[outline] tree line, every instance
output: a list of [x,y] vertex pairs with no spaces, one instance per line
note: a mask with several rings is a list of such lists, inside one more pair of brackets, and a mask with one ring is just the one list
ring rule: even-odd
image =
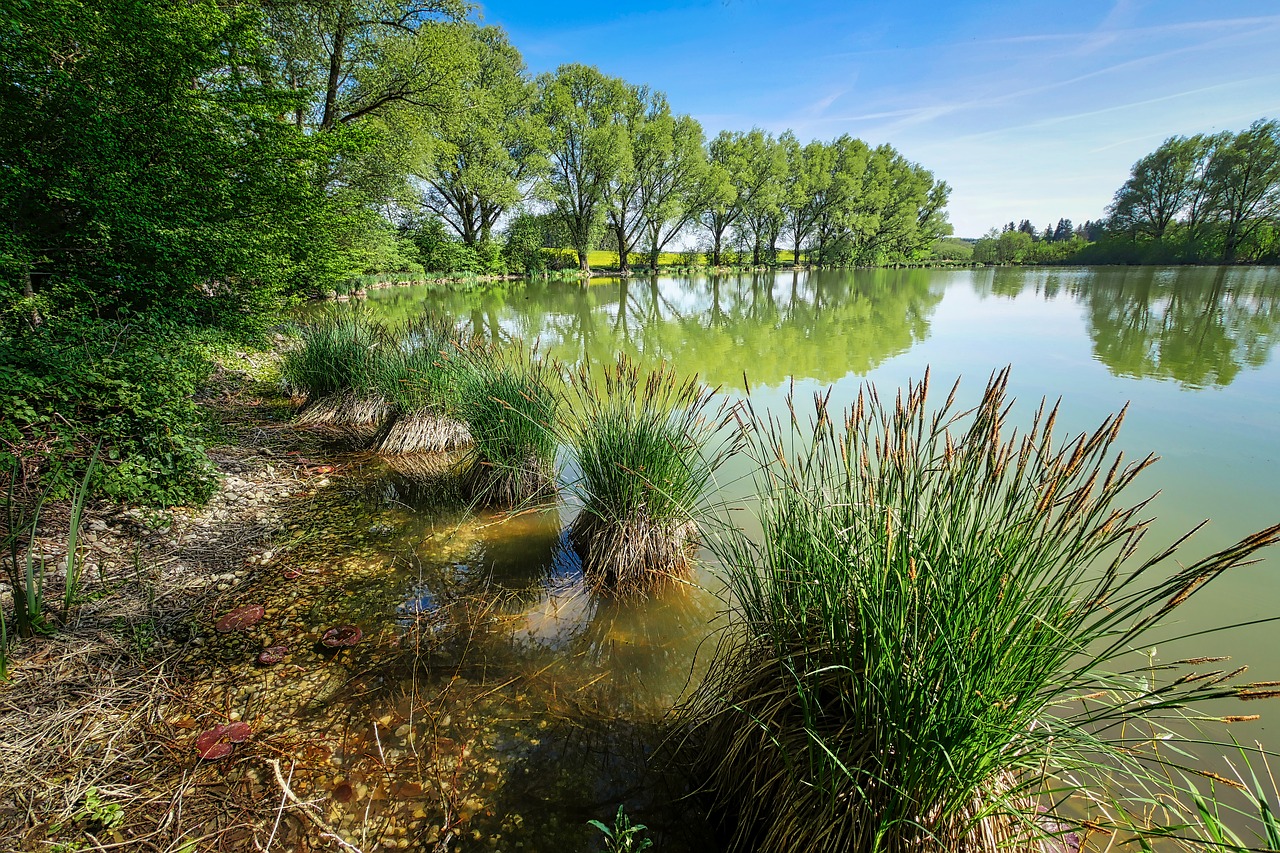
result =
[[1011,222],[999,233],[994,229],[974,245],[974,261],[990,263],[1238,263],[1273,262],[1280,259],[1280,121],[1259,119],[1242,131],[1172,137],[1135,163],[1107,209],[1107,218],[1072,230],[1070,220],[1063,220],[1039,233],[1026,219],[1016,226]]
[[8,288],[28,295],[90,290],[101,306],[208,306],[219,299],[244,310],[284,294],[317,291],[356,273],[405,270],[444,260],[494,267],[537,261],[528,228],[511,228],[520,215],[548,215],[587,269],[587,255],[607,234],[625,268],[638,251],[653,265],[664,248],[701,242],[718,265],[727,247],[746,248],[757,265],[776,259],[780,245],[817,263],[883,263],[913,257],[946,230],[947,186],[887,145],[874,147],[850,137],[804,144],[793,133],[724,132],[709,141],[697,120],[674,111],[662,93],[576,64],[534,77],[500,28],[475,24],[461,0],[292,0],[168,3],[161,0],[57,0],[12,8],[0,23],[0,264]]

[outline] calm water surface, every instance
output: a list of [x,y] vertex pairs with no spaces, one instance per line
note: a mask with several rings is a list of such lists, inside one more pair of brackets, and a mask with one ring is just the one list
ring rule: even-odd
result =
[[[539,284],[503,292],[462,294],[398,287],[369,294],[369,308],[390,322],[432,311],[449,313],[489,340],[522,338],[566,362],[609,362],[621,351],[648,363],[664,359],[738,396],[749,383],[757,403],[778,411],[791,388],[799,401],[830,385],[837,401],[849,401],[865,381],[888,393],[930,370],[938,398],[959,377],[962,401],[975,401],[990,372],[1012,364],[1011,392],[1018,400],[1013,421],[1028,420],[1042,397],[1062,398],[1061,430],[1084,431],[1129,404],[1120,444],[1127,455],[1162,457],[1138,482],[1135,500],[1157,491],[1149,550],[1207,518],[1213,522],[1188,545],[1186,561],[1280,520],[1280,369],[1272,353],[1280,333],[1280,269],[1078,269],[828,272]],[[466,845],[587,850],[583,820],[610,815],[618,802],[630,802],[672,851],[689,832],[680,816],[644,810],[662,781],[638,776],[635,768],[653,748],[652,727],[700,673],[701,645],[720,609],[709,569],[697,576],[702,585],[633,607],[594,599],[582,592],[579,568],[560,535],[574,508],[563,504],[512,518],[468,515],[451,501],[394,473],[376,468],[349,499],[360,508],[358,545],[339,560],[350,568],[341,593],[310,605],[325,618],[359,620],[414,654],[370,662],[383,694],[402,697],[391,723],[414,722],[414,706],[461,709],[433,725],[431,735],[459,745],[451,783],[439,766],[410,784],[388,777],[385,796],[436,803],[449,787],[451,807],[467,816],[457,836]],[[1279,553],[1221,578],[1165,630],[1171,636],[1280,615]],[[1227,653],[1259,679],[1280,679],[1280,626],[1259,624],[1156,647],[1160,659]],[[1237,737],[1280,748],[1280,718],[1265,708],[1263,720],[1233,728]],[[745,465],[726,470],[721,498],[735,502],[747,493]],[[354,756],[383,736],[356,727],[348,752]]]

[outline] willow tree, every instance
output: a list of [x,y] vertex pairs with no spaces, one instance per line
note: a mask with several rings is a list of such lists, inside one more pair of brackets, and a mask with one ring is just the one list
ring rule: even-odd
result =
[[731,201],[735,194],[727,171],[709,161],[705,146],[705,139],[701,125],[690,116],[676,116],[663,123],[653,135],[661,140],[662,156],[655,161],[655,167],[642,185],[641,200],[644,235],[650,255],[650,266],[656,268],[661,251],[705,211]]
[[546,127],[534,114],[537,90],[527,76],[521,55],[500,29],[489,27],[467,28],[467,46],[475,59],[460,82],[461,92],[457,108],[443,111],[436,122],[429,153],[417,175],[425,185],[421,200],[424,207],[447,223],[467,246],[490,241],[497,220],[522,200],[526,185],[546,170]]
[[644,223],[644,198],[648,189],[666,167],[669,158],[671,111],[665,95],[645,87],[629,86],[618,116],[618,124],[626,136],[631,161],[616,172],[613,179],[607,183],[604,195],[606,227],[616,243],[620,272],[629,272],[629,254],[636,244]]
[[1181,213],[1193,203],[1202,187],[1198,166],[1211,146],[1210,138],[1200,135],[1189,137],[1172,137],[1134,164],[1129,178],[1117,192],[1109,209],[1114,227],[1129,233],[1134,238],[1162,239]]
[[590,274],[589,252],[601,234],[605,213],[605,194],[613,182],[625,180],[632,168],[631,144],[621,120],[634,104],[635,90],[619,78],[607,77],[594,67],[576,64],[563,65],[553,74],[543,74],[537,80],[539,98],[536,112],[548,129],[549,169],[538,185],[539,196],[551,205],[554,215],[563,223],[578,256],[580,271]]
[[781,187],[786,164],[785,158],[774,137],[759,129],[746,132],[722,131],[710,144],[710,160],[723,168],[728,175],[734,190],[732,197],[706,209],[700,218],[712,239],[712,264],[720,265],[724,238],[733,227],[747,234],[754,243],[753,259],[758,265],[760,258],[760,239],[766,218],[780,207]]

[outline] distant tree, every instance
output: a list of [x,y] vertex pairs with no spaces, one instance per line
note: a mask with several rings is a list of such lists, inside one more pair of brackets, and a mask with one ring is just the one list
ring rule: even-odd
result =
[[1018,230],[1029,235],[1034,241],[1037,237],[1037,233],[1035,228],[1028,219],[1024,219],[1019,223]]
[[1059,220],[1054,229],[1054,241],[1057,242],[1071,240],[1074,234],[1074,228],[1070,219],[1063,218]]
[[1113,228],[1129,233],[1134,238],[1143,237],[1160,240],[1179,214],[1187,208],[1202,188],[1197,172],[1197,165],[1209,150],[1210,142],[1205,136],[1169,138],[1153,153],[1142,158],[1132,167],[1130,177],[1116,194],[1109,208]]
[[1213,200],[1211,215],[1223,228],[1223,261],[1234,264],[1240,246],[1266,224],[1280,218],[1280,122],[1259,120],[1226,144],[1216,148],[1206,171],[1206,179],[1212,188],[1210,195]]
[[506,211],[522,200],[528,182],[546,171],[546,127],[533,113],[537,90],[526,77],[523,61],[518,51],[508,43],[502,31],[492,27],[462,29],[474,58],[461,82],[460,108],[442,114],[433,131],[429,154],[417,172],[426,185],[421,204],[448,223],[467,246],[489,241],[494,226]]
[[549,130],[550,169],[538,186],[540,194],[564,225],[578,256],[580,270],[590,272],[589,252],[598,238],[604,223],[606,194],[612,183],[624,179],[633,167],[630,140],[620,118],[631,106],[636,94],[623,80],[606,76],[593,67],[581,65],[563,65],[553,74],[543,74],[538,79],[539,99],[537,111]]
[[640,172],[639,193],[640,224],[649,253],[650,266],[656,268],[662,250],[703,211],[725,198],[729,183],[726,172],[713,170],[708,160],[702,126],[688,115],[668,116],[649,123],[642,148],[651,152]]

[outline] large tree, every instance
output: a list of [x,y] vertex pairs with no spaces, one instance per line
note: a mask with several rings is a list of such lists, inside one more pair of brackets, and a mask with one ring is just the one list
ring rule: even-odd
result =
[[608,230],[618,252],[620,272],[629,272],[629,254],[637,243],[644,223],[645,197],[669,166],[671,155],[673,117],[665,95],[643,87],[629,86],[618,117],[619,124],[626,137],[630,158],[628,163],[617,171],[606,187],[604,200]]
[[1225,144],[1215,147],[1206,170],[1206,179],[1211,187],[1212,215],[1222,228],[1223,260],[1227,263],[1235,263],[1240,246],[1257,232],[1263,225],[1280,219],[1280,122],[1259,120]]
[[577,253],[581,272],[590,273],[589,253],[600,235],[604,220],[606,193],[613,182],[625,180],[632,167],[631,144],[621,119],[634,104],[635,90],[619,78],[607,77],[594,67],[574,64],[561,66],[554,74],[543,74],[538,79],[539,100],[537,110],[549,131],[550,168],[539,185],[539,193],[563,223]]
[[643,232],[650,255],[650,266],[656,268],[660,252],[704,211],[725,201],[731,192],[731,185],[726,171],[712,166],[707,157],[703,130],[697,121],[688,116],[676,116],[656,127],[654,137],[660,141],[662,155],[642,183],[640,200]]
[[1135,238],[1144,237],[1159,240],[1202,189],[1196,167],[1208,151],[1210,141],[1202,136],[1169,138],[1152,153],[1140,159],[1132,168],[1130,177],[1116,194],[1110,208],[1113,226],[1128,233]]
[[442,218],[468,246],[489,241],[498,219],[520,201],[529,183],[546,169],[546,127],[534,114],[537,90],[526,76],[523,60],[501,30],[491,27],[466,29],[467,45],[474,57],[461,81],[460,103],[442,111],[436,119],[429,152],[418,177],[426,183],[421,202],[432,213]]

